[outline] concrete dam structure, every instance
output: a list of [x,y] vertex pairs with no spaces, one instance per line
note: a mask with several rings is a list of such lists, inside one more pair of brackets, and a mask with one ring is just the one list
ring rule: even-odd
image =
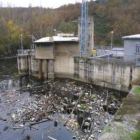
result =
[[93,84],[123,91],[128,92],[130,87],[131,87],[131,81],[132,81],[138,78],[140,68],[136,66],[135,62],[127,62],[122,59],[107,58],[87,57],[77,57],[78,55],[78,38],[76,37],[55,37],[57,36],[49,38],[48,37],[41,39],[35,42],[36,46],[35,50],[22,50],[18,51],[17,61],[18,63],[18,68],[19,74],[29,74],[39,78],[43,78],[45,79],[58,77],[69,78],[81,81],[88,82]]

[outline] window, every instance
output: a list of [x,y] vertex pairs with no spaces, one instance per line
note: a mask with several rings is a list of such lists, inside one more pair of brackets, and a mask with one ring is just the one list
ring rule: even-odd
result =
[[140,55],[140,44],[136,44],[136,55]]

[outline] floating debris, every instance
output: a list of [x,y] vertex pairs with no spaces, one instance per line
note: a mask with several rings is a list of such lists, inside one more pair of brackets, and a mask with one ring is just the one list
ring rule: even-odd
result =
[[[79,140],[89,139],[87,140],[97,139],[100,134],[107,123],[108,123],[112,116],[120,106],[121,102],[111,91],[107,89],[103,89],[102,91],[95,90],[93,86],[87,84],[87,85],[80,83],[76,82],[72,82],[69,80],[65,80],[62,84],[59,80],[53,81],[54,80],[49,80],[40,85],[33,85],[28,82],[26,86],[20,88],[21,91],[23,91],[22,94],[19,94],[19,89],[9,94],[1,93],[0,96],[0,100],[4,104],[0,104],[7,112],[7,117],[0,115],[0,120],[8,122],[8,126],[3,129],[3,131],[10,129],[17,129],[15,130],[22,129],[24,131],[28,128],[36,130],[39,130],[38,125],[47,122],[53,122],[53,125],[46,131],[51,133],[52,129],[51,127],[57,127],[61,130],[59,126],[63,124],[67,130],[73,133],[73,139],[81,139]],[[49,135],[48,138],[52,140],[57,140]],[[41,137],[45,139],[45,134],[43,131]],[[0,111],[5,112],[1,107]],[[30,97],[30,92],[32,94]],[[91,89],[92,86],[92,91]]]

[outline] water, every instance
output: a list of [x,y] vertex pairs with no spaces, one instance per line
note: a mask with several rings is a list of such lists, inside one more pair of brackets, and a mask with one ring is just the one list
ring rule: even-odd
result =
[[[17,74],[17,68],[15,59],[8,61],[4,60],[0,60],[0,113],[0,140],[47,140],[49,136],[54,138],[58,140],[72,140],[74,136],[79,137],[80,140],[87,135],[94,134],[95,138],[99,136],[106,124],[111,118],[113,114],[108,113],[103,110],[103,104],[106,100],[106,94],[103,94],[103,88],[96,88],[91,86],[91,85],[67,79],[59,79],[43,81],[35,79],[36,78],[25,76],[27,77],[22,76],[22,77]],[[109,91],[110,94],[108,100],[108,104],[111,104],[112,102],[119,107],[120,105],[121,97],[119,92],[117,92],[117,99],[115,95],[116,92]],[[67,123],[68,125],[66,128],[64,125],[71,111],[77,101],[78,97],[77,93],[79,93],[82,91],[84,93],[74,112],[73,118]],[[52,119],[47,121],[46,122],[34,125],[31,128],[30,125],[34,119],[38,122],[45,120],[48,116]],[[84,126],[84,121],[87,122],[88,118],[94,119],[90,123],[89,127]],[[93,128],[90,134],[86,131],[90,129]],[[42,114],[38,117],[39,112],[46,114],[42,116]],[[47,112],[50,106],[52,111]],[[57,120],[57,125],[53,124]],[[31,88],[28,87],[30,84]],[[104,92],[109,90],[106,89]],[[118,97],[120,100],[117,100]],[[72,121],[75,120],[75,122]]]
[[[11,120],[11,114],[15,112],[15,110],[21,109],[18,105],[18,101],[17,103],[13,103],[7,104],[8,101],[12,102],[13,100],[17,101],[20,100],[20,104],[24,103],[26,98],[30,99],[35,97],[29,97],[30,95],[27,86],[29,83],[35,87],[43,86],[42,85],[43,81],[40,81],[36,79],[27,77],[19,77],[17,74],[16,60],[12,60],[8,61],[4,60],[0,60],[0,70],[1,68],[0,75],[0,113],[1,111],[0,116],[1,117],[7,120],[8,121],[4,121],[0,120],[0,140],[21,140],[23,139],[44,140],[48,139],[48,135],[49,136],[59,139],[57,140],[71,140],[72,138],[72,132],[68,131],[60,122],[56,128],[53,121],[49,121],[34,126],[34,128],[25,127],[24,129],[13,129],[16,125],[16,123],[12,123]],[[56,113],[53,117],[54,117],[58,116],[57,115]],[[39,88],[36,88],[37,91],[39,91]],[[28,123],[24,125],[28,125]]]

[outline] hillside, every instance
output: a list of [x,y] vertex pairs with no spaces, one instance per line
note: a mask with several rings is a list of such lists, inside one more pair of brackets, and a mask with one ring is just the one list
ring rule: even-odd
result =
[[[23,40],[24,48],[29,48],[31,44],[31,40],[28,35],[34,35],[38,39],[45,36],[49,36],[54,35],[54,28],[58,31],[67,32],[73,33],[73,32],[77,34],[77,23],[73,22],[80,16],[81,6],[80,2],[75,4],[71,4],[62,6],[56,9],[48,9],[40,7],[16,8],[17,7],[0,8],[0,54],[9,54],[16,53],[16,51],[20,46],[20,35],[23,34]],[[125,35],[136,34],[140,32],[140,0],[97,0],[95,1],[91,0],[89,3],[89,13],[94,17],[95,29],[95,45],[110,45],[111,31],[114,30],[114,42],[113,40],[114,45],[122,45],[123,43],[121,38]]]

